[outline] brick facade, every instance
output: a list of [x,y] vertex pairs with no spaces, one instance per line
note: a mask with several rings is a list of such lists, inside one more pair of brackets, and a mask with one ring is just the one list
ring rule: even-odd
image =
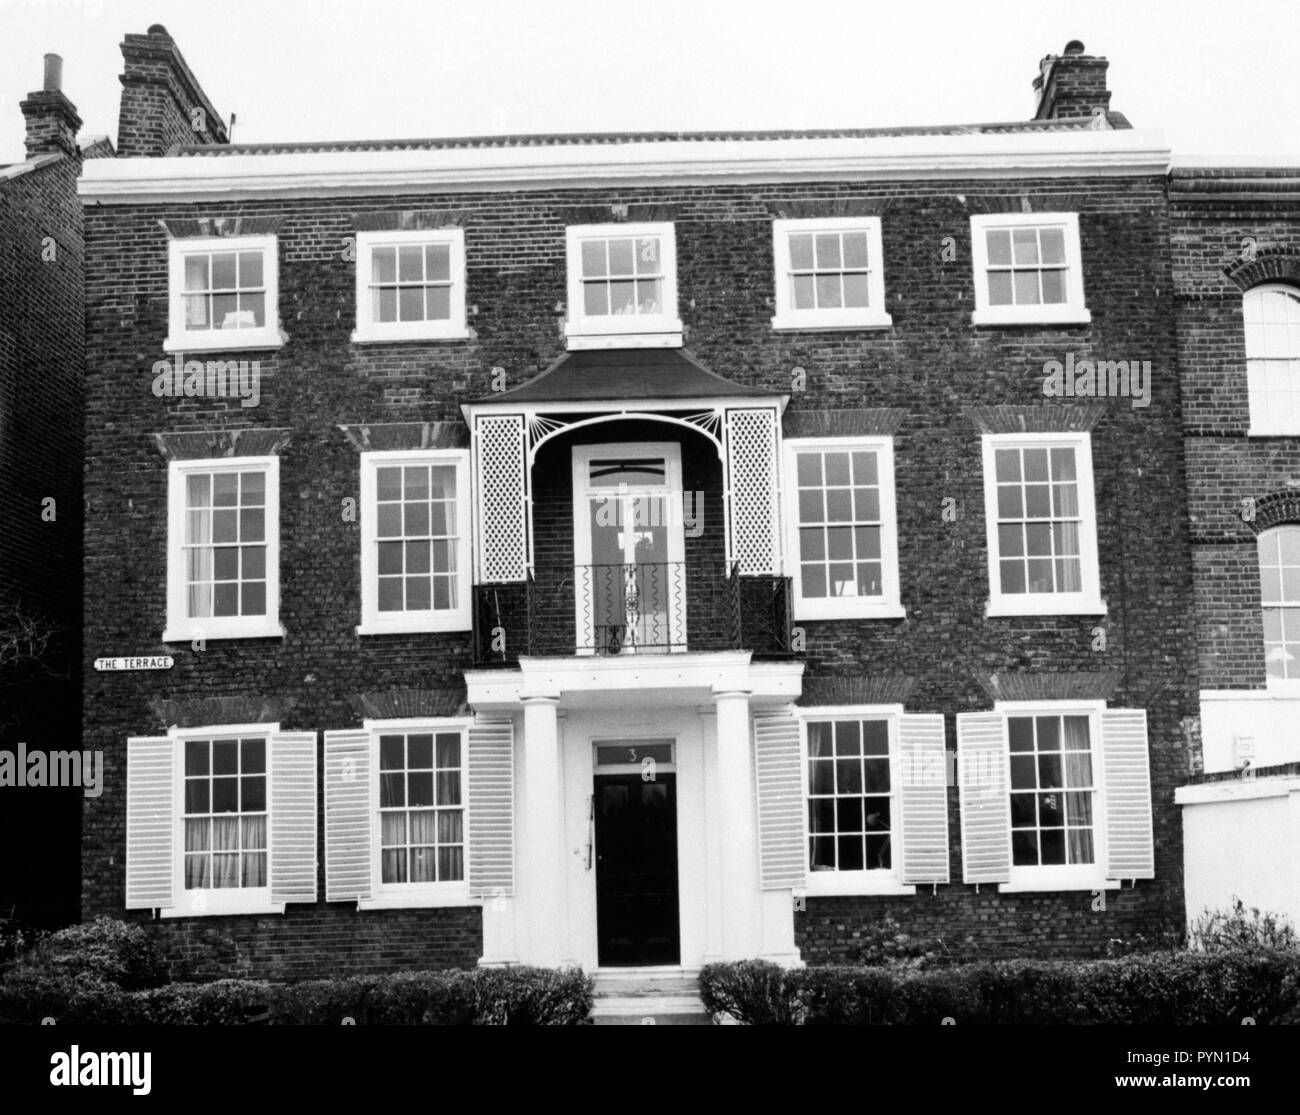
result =
[[[795,931],[809,963],[851,959],[862,926],[887,913],[987,954],[1092,955],[1181,914],[1181,838],[1172,794],[1188,771],[1183,723],[1197,713],[1192,595],[1168,203],[1163,175],[640,186],[97,206],[86,210],[87,350],[95,373],[87,394],[86,657],[112,646],[133,654],[175,654],[171,672],[90,676],[85,689],[86,745],[106,751],[106,793],[84,810],[84,915],[123,913],[126,737],[164,730],[164,702],[255,697],[280,709],[284,729],[325,730],[359,726],[360,695],[391,689],[457,689],[470,662],[469,634],[360,636],[359,530],[340,510],[358,495],[358,453],[340,425],[461,422],[460,404],[488,394],[498,366],[516,387],[564,353],[565,226],[657,214],[676,223],[678,303],[688,350],[713,371],[739,384],[791,394],[788,422],[848,409],[898,410],[895,463],[903,619],[802,623],[808,683],[888,673],[914,678],[907,710],[945,713],[950,751],[955,745],[954,714],[989,708],[988,676],[1096,673],[1116,677],[1111,705],[1148,711],[1157,878],[1109,895],[1102,911],[1087,893],[1001,895],[962,884],[957,790],[949,789],[952,883],[907,899],[809,898]],[[1151,406],[1104,399],[1091,431],[1104,617],[986,618],[989,587],[978,407],[1083,407],[1097,404],[1044,398],[1043,364],[1067,356],[1152,362]],[[281,639],[164,645],[167,469],[156,434],[257,428],[290,431],[280,455]],[[261,354],[261,403],[157,398],[149,390],[167,331],[167,229],[195,221],[252,221],[278,228],[283,349]],[[278,918],[203,918],[166,923],[165,932],[196,965],[212,939],[223,943],[207,970],[298,975],[313,969],[402,968],[475,959],[475,918],[454,910],[366,916],[322,901]],[[347,248],[358,230],[450,211],[465,229],[470,340],[356,346],[354,263]],[[774,332],[772,216],[795,208],[804,216],[857,210],[881,214],[888,331]],[[1090,325],[975,329],[970,215],[1017,211],[1078,213]],[[571,529],[567,439],[538,457],[537,553],[569,561]],[[720,525],[709,513],[722,480],[703,440],[685,437],[684,473],[706,493],[705,531],[687,553],[721,554]]]
[[[12,752],[22,742],[34,751],[74,748],[80,735],[82,385],[84,353],[82,208],[75,189],[83,157],[75,144],[79,122],[74,105],[56,88],[34,92],[21,104],[27,123],[27,161],[0,170],[0,521],[0,627],[8,634],[20,615],[51,636],[36,661],[0,663],[0,747]],[[9,846],[27,842],[34,818],[52,834],[37,854],[5,857],[0,892],[21,917],[49,925],[75,920],[77,911],[77,824],[81,795],[78,789],[0,788],[0,836]]]

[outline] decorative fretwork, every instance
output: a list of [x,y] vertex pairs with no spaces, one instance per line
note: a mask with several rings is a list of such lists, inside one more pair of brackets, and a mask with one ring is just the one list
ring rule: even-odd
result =
[[478,509],[476,538],[478,581],[483,582],[519,582],[526,576],[528,561],[526,502],[525,426],[523,417],[518,415],[478,417],[473,436]]
[[777,414],[775,408],[729,409],[726,419],[726,456],[728,479],[727,500],[730,556],[745,574],[771,574],[778,570],[780,557],[777,535],[778,465]]

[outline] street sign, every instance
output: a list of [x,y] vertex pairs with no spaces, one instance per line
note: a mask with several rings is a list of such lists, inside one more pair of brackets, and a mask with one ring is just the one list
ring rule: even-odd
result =
[[94,663],[94,668],[98,671],[132,671],[165,670],[173,668],[174,664],[174,658],[170,656],[144,656],[140,657],[111,657],[97,658]]

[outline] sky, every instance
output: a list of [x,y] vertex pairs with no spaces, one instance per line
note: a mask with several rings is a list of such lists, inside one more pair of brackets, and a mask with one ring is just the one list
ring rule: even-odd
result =
[[164,24],[221,115],[237,114],[235,142],[450,136],[514,133],[858,127],[1021,120],[1033,115],[1031,84],[1041,58],[1074,38],[1110,60],[1111,105],[1139,128],[1160,128],[1178,156],[1266,157],[1300,163],[1300,0],[1132,0],[1068,3],[1016,0],[885,3],[880,0],[173,0],[0,0],[0,164],[22,158],[24,125],[17,103],[42,84],[42,55],[52,51],[64,57],[64,88],[84,119],[81,136],[116,133],[122,36]]

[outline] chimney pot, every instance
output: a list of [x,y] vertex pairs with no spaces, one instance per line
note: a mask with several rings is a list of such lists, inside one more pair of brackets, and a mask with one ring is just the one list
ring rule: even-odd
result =
[[148,28],[147,33],[149,36],[153,36],[167,38],[172,38],[163,24],[153,24]]
[[1080,55],[1085,53],[1085,46],[1083,42],[1078,40],[1071,40],[1065,45],[1064,52],[1065,55]]
[[53,53],[45,53],[44,58],[44,74],[43,89],[47,92],[57,92],[61,90],[63,61],[60,55]]

